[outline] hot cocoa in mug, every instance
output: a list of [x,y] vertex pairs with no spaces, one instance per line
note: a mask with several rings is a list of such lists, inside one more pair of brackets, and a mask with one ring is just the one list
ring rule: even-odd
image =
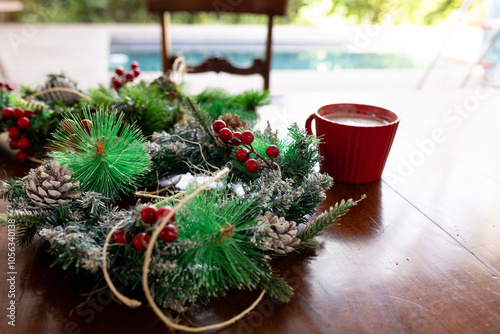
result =
[[356,104],[334,104],[321,107],[318,111],[310,116],[306,122],[306,129],[309,134],[313,134],[311,126],[314,119],[316,136],[320,138],[321,142],[319,146],[320,154],[325,158],[321,163],[321,171],[327,173],[337,181],[342,182],[359,184],[373,182],[380,179],[399,123],[399,118],[395,113],[383,108],[373,106]]

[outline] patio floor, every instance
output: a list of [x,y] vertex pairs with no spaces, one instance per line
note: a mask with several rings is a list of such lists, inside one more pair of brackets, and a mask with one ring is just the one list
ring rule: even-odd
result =
[[[41,25],[0,24],[0,60],[13,83],[18,87],[22,85],[36,85],[43,82],[46,74],[63,72],[78,83],[80,88],[85,89],[109,82],[108,60],[112,38],[139,38],[160,39],[160,25],[51,24]],[[390,26],[371,27],[363,26],[324,28],[289,26],[276,26],[274,37],[275,48],[284,47],[294,43],[300,47],[302,42],[339,46],[348,51],[408,53],[423,55],[430,59],[437,53],[449,30],[447,26],[428,27]],[[426,68],[413,69],[338,69],[321,72],[313,70],[277,70],[271,72],[271,91],[273,95],[289,92],[355,90],[415,90]],[[211,26],[172,26],[173,41],[204,41],[212,39],[233,39],[264,40],[265,27],[256,26]],[[233,91],[262,87],[262,79],[258,76],[243,77],[224,74],[188,74],[185,79],[188,92],[195,93],[209,86],[221,87]],[[469,28],[456,32],[448,47],[449,52],[471,61],[479,52],[483,33],[477,29]],[[424,89],[451,89],[459,87],[468,70],[467,66],[450,69],[435,69],[424,85]],[[482,68],[474,70],[473,79],[469,82],[469,86],[477,85],[483,76]],[[153,78],[160,73],[144,73],[143,78]]]

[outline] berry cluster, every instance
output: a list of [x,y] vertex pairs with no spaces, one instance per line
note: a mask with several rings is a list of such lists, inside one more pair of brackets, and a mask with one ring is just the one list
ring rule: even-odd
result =
[[116,76],[114,76],[113,75],[111,84],[112,88],[118,91],[122,86],[128,82],[131,82],[140,75],[141,72],[138,61],[133,61],[130,66],[131,70],[125,73],[125,69],[121,66],[117,67],[115,70]]
[[2,119],[7,121],[10,120],[13,125],[8,131],[10,140],[9,147],[13,150],[19,149],[20,151],[16,154],[16,158],[19,162],[23,162],[27,160],[28,156],[26,152],[30,147],[30,141],[27,139],[25,131],[31,126],[31,116],[37,112],[30,110],[25,110],[21,108],[17,108],[5,107],[1,112]]
[[5,83],[0,81],[0,89],[6,88],[5,89],[10,92],[11,91],[13,91],[13,87],[8,83]]
[[[141,219],[145,224],[153,226],[154,225],[171,212],[172,208],[168,206],[165,206],[158,209],[153,204],[142,208],[141,213]],[[164,242],[169,243],[176,242],[178,235],[177,227],[173,223],[175,220],[175,213],[160,233],[160,237]],[[145,251],[151,238],[147,231],[136,234],[132,241],[134,248],[139,251]],[[118,231],[113,234],[113,241],[117,244],[128,244],[132,238],[127,231]]]
[[[61,122],[61,129],[65,132],[69,134],[69,138],[67,143],[67,147],[71,147],[78,151],[84,151],[79,148],[77,144],[82,142],[82,138],[78,134],[74,133],[77,126],[76,122],[70,119],[66,119]],[[87,119],[82,119],[79,123],[80,127],[83,128],[86,132],[90,134],[93,125],[91,121]]]
[[[264,158],[254,150],[252,143],[255,138],[253,133],[248,130],[241,132],[234,132],[229,129],[224,121],[220,120],[215,120],[212,126],[213,131],[217,134],[220,139],[225,142],[237,146],[243,145],[246,148],[240,148],[236,153],[236,159],[241,162],[245,162],[245,170],[250,173],[257,173],[261,167],[274,169],[273,168],[274,159],[279,156],[279,148],[275,145],[269,145],[266,149],[266,154],[271,160],[270,162]],[[251,153],[255,154],[256,157],[262,161],[262,165],[258,160],[251,158]]]

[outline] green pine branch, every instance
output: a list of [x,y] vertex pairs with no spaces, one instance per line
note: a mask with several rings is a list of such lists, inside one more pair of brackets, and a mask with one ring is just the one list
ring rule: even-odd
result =
[[339,203],[337,203],[327,211],[321,214],[312,222],[303,227],[297,234],[297,238],[301,239],[301,246],[315,246],[314,238],[322,234],[329,228],[341,217],[348,213],[351,207],[356,205],[362,200],[366,198],[366,195],[363,195],[359,200],[355,201],[351,199],[347,200],[348,201],[343,200]]
[[278,275],[273,273],[269,279],[261,281],[261,287],[268,292],[271,297],[275,298],[280,301],[286,303],[290,301],[294,293],[292,288],[283,278]]
[[37,233],[39,229],[44,223],[46,219],[50,214],[50,212],[46,210],[12,210],[4,214],[0,214],[0,225],[7,225],[9,221],[15,220],[16,232],[16,238],[17,244],[21,247],[25,247],[30,244]]
[[203,131],[209,133],[212,131],[213,120],[208,113],[203,110],[198,103],[191,98],[186,96],[183,100],[183,105],[186,110],[190,116],[194,118],[199,128]]
[[88,109],[84,109],[84,117],[92,122],[92,126],[88,132],[82,125],[80,116],[70,114],[67,120],[75,125],[73,133],[62,128],[55,132],[53,144],[54,150],[50,152],[49,156],[62,165],[66,164],[73,173],[74,178],[80,181],[80,188],[84,191],[96,191],[112,199],[118,198],[120,194],[132,191],[139,182],[141,177],[150,170],[150,158],[147,150],[146,141],[137,126],[125,124],[122,125],[123,115],[110,112],[105,109],[101,109],[93,114]]

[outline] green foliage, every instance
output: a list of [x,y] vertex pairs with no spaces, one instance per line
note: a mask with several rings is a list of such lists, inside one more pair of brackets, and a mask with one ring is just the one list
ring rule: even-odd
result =
[[208,133],[212,131],[213,118],[207,110],[201,107],[199,103],[188,97],[185,97],[182,102],[185,109],[189,116],[191,116],[194,120],[196,129],[203,132]]
[[10,206],[15,209],[18,209],[21,201],[26,198],[26,189],[25,191],[26,180],[22,180],[21,178],[15,178],[9,181],[2,181],[4,187],[0,191],[0,197],[6,201],[10,202]]
[[336,13],[348,18],[352,18],[358,23],[369,22],[373,24],[379,24],[383,22],[386,17],[389,17],[391,22],[397,23],[406,22],[417,24],[432,24],[448,16],[452,11],[457,9],[462,4],[463,0],[441,0],[437,1],[431,0],[415,0],[402,2],[395,0],[335,0],[331,9],[331,13]]
[[262,281],[262,287],[268,292],[270,296],[278,300],[286,303],[290,301],[293,295],[293,288],[282,278],[276,274],[272,274],[268,281]]
[[124,120],[130,124],[135,123],[139,126],[145,136],[151,135],[155,132],[159,132],[171,128],[181,115],[181,111],[177,104],[170,100],[170,96],[166,96],[165,93],[158,89],[157,85],[150,85],[143,81],[135,85],[125,85],[117,92],[112,89],[108,89],[101,85],[98,89],[90,90],[89,95],[91,99],[91,105],[95,108],[105,107],[122,112],[124,115]]
[[73,134],[61,128],[54,133],[54,140],[52,144],[55,149],[49,153],[49,156],[62,165],[67,164],[69,169],[74,173],[74,177],[79,180],[83,191],[96,191],[112,199],[119,197],[119,193],[126,193],[133,190],[141,178],[150,169],[150,158],[147,152],[146,140],[141,134],[137,126],[133,125],[122,125],[123,116],[103,109],[93,113],[86,109],[83,113],[85,118],[91,121],[93,125],[88,133],[81,125],[81,117],[74,115],[69,115],[68,119],[77,123]]
[[17,244],[21,247],[25,247],[29,245],[32,241],[37,232],[41,225],[43,225],[45,221],[50,214],[50,212],[45,210],[28,210],[11,210],[7,213],[3,214],[0,214],[0,225],[7,225],[9,220],[14,220],[16,227],[16,238]]
[[21,22],[33,24],[34,23],[59,22],[63,23],[76,22],[94,22],[99,23],[122,22],[137,22],[150,23],[154,18],[149,17],[147,13],[143,1],[137,0],[73,0],[69,1],[57,0],[23,0],[24,8],[22,14],[11,15]]
[[10,97],[11,93],[6,89],[2,87],[1,89],[0,87],[0,110],[1,110],[10,105]]
[[180,301],[180,305],[191,300],[197,300],[204,303],[215,297],[224,295],[229,287],[254,289],[263,281],[268,282],[270,278],[268,259],[252,240],[254,231],[258,226],[256,220],[257,209],[260,205],[258,196],[245,201],[231,193],[226,186],[209,190],[187,202],[178,213],[176,221],[179,231],[179,240],[190,242],[193,246],[183,250],[170,260],[175,262],[175,267],[165,272],[165,280],[168,284],[165,294],[161,299],[170,299],[174,301]]
[[327,211],[321,214],[312,222],[311,222],[301,229],[300,229],[296,237],[301,239],[301,246],[315,246],[316,244],[314,238],[322,234],[329,228],[341,217],[348,213],[349,209],[357,204],[367,196],[363,195],[359,200],[355,201],[351,199],[347,200],[348,201],[343,200],[339,203],[337,203]]
[[227,91],[217,88],[211,88],[205,90],[195,97],[201,108],[207,112],[211,116],[212,121],[216,119],[221,115],[228,113],[237,114],[244,120],[251,123],[257,119],[256,108],[269,104],[270,102],[269,91],[262,92],[255,90],[248,90],[236,95],[228,93]]
[[[156,16],[147,15],[143,0],[95,0],[91,1],[79,0],[66,1],[58,0],[23,0],[24,8],[23,12],[6,15],[9,20],[28,23],[53,22],[98,22],[102,23],[115,22],[132,22],[149,23],[157,21]],[[461,5],[462,0],[409,0],[404,2],[393,0],[333,0],[331,12],[347,18],[353,18],[357,23],[364,22],[380,23],[383,19],[384,15],[398,13],[398,18],[393,21],[432,24],[445,17]],[[171,23],[179,24],[266,24],[267,18],[263,15],[206,12],[194,13],[176,12],[171,14]],[[306,21],[312,24],[303,12],[310,12],[319,7],[323,9],[325,1],[319,0],[289,0],[287,17],[275,17],[276,24],[302,24]]]

